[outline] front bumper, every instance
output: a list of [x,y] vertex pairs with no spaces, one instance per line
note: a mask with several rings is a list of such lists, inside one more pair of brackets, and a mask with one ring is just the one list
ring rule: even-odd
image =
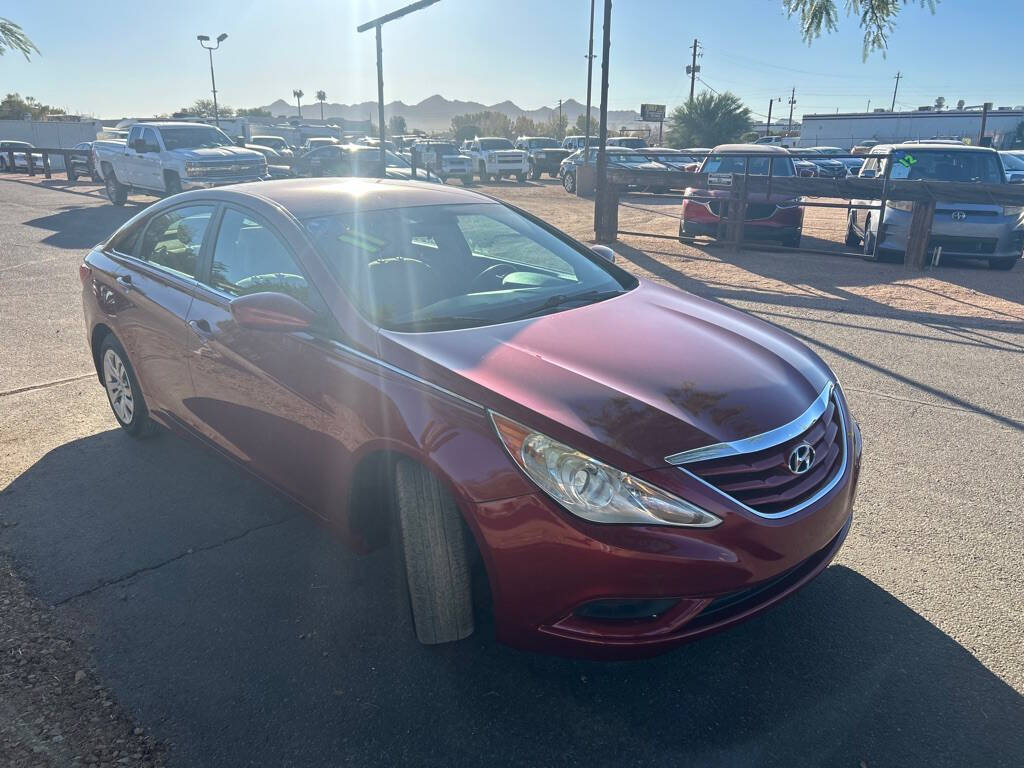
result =
[[[855,452],[838,484],[819,502],[786,518],[768,519],[746,512],[726,497],[698,484],[675,466],[642,473],[646,479],[704,507],[724,520],[712,529],[692,529],[663,526],[627,526],[594,524],[575,518],[541,493],[479,504],[472,517],[491,580],[497,636],[501,642],[539,652],[608,659],[645,657],[725,628],[756,615],[800,589],[823,570],[839,550],[850,528],[861,458],[851,434],[848,444]],[[583,615],[582,607],[606,600],[662,602],[657,614],[624,620],[594,619]]]
[[[931,237],[927,250],[929,254],[938,246],[942,246],[942,257],[978,259],[1020,257],[1024,248],[1024,230],[1016,228],[1018,221],[1015,217],[993,216],[976,217],[969,211],[966,223],[952,223],[941,220],[938,211],[932,225]],[[906,252],[912,213],[905,211],[887,208],[878,243],[879,249],[894,252]]]

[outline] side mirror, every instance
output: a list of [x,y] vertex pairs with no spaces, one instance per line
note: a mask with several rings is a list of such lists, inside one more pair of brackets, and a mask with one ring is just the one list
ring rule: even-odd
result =
[[610,263],[615,263],[616,255],[612,249],[606,246],[600,245],[594,245],[590,247],[593,252]]
[[238,297],[230,302],[229,307],[234,320],[242,327],[253,330],[287,332],[306,330],[311,326],[316,317],[313,311],[290,295],[274,292],[261,292]]
[[146,152],[146,144],[143,138],[138,138],[134,140],[133,145],[132,145],[135,152],[140,154]]

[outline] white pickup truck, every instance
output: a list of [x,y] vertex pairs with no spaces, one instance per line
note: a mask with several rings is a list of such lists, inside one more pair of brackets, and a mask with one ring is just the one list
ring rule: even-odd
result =
[[167,122],[149,122],[132,125],[126,141],[95,141],[93,147],[94,165],[105,185],[109,199],[116,205],[123,205],[131,192],[160,195],[171,195],[181,191],[265,179],[268,175],[266,158],[260,152],[235,146],[228,136],[215,127],[199,123]]
[[469,150],[473,163],[473,170],[478,173],[481,181],[487,181],[493,178],[497,179],[514,176],[521,182],[525,180],[528,169],[528,158],[526,152],[515,149],[511,141],[501,137],[484,137],[475,139],[470,143]]

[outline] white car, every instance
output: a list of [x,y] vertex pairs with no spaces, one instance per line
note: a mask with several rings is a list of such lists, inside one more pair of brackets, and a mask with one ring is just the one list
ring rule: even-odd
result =
[[474,139],[470,144],[470,153],[473,163],[473,170],[477,172],[481,181],[515,176],[519,182],[525,181],[528,169],[528,157],[526,152],[515,149],[511,140],[501,137],[485,137]]
[[[28,155],[25,150],[34,149],[34,145],[27,142],[17,141],[0,141],[0,172],[6,172],[12,170],[28,170]],[[40,153],[32,152],[33,167],[41,170],[43,166],[43,158]],[[11,163],[13,153],[13,167]]]
[[268,176],[267,160],[260,152],[236,146],[227,135],[215,127],[200,123],[170,122],[149,122],[135,124],[130,130],[127,142],[98,141],[93,144],[94,165],[105,185],[109,199],[116,205],[124,205],[129,193],[140,192],[144,194],[171,195],[182,191],[264,179]]

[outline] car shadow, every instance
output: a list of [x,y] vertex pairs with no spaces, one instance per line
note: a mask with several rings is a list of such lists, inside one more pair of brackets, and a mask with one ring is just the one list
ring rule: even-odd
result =
[[51,231],[51,235],[45,237],[39,242],[61,248],[76,249],[88,248],[105,239],[129,219],[143,209],[147,205],[129,202],[126,206],[89,206],[68,205],[60,207],[56,213],[26,221],[25,225]]
[[45,455],[0,494],[0,542],[37,593],[80,630],[80,642],[92,647],[101,677],[148,731],[171,744],[173,761],[183,765],[604,765],[796,765],[907,766],[1019,765],[1024,761],[1023,698],[947,634],[870,580],[843,565],[834,565],[792,599],[753,621],[656,658],[639,662],[599,663],[533,655],[497,645],[486,617],[471,638],[448,646],[423,647],[412,639],[388,548],[363,557],[348,553],[330,531],[211,453],[166,433],[143,443],[112,430],[65,444]]

